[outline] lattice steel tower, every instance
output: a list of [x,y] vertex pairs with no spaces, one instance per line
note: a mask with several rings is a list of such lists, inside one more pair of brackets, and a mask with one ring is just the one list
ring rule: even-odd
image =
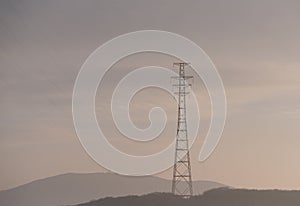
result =
[[174,66],[179,66],[179,76],[174,78],[179,81],[174,86],[178,87],[177,93],[175,92],[178,96],[178,117],[176,139],[175,160],[174,164],[173,173],[172,189],[172,193],[178,195],[189,198],[193,193],[192,183],[190,158],[188,138],[187,130],[186,111],[186,94],[188,94],[187,89],[190,85],[187,80],[194,77],[190,76],[185,76],[185,67],[188,63],[181,62],[179,63],[174,63]]

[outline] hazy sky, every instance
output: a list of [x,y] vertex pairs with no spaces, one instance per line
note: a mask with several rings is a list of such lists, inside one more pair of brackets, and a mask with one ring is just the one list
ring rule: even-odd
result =
[[[76,76],[81,66],[89,54],[106,41],[121,34],[138,30],[149,29],[163,30],[177,33],[189,38],[205,50],[215,64],[224,82],[228,104],[228,114],[224,133],[219,145],[211,157],[203,163],[197,162],[198,153],[208,125],[210,108],[206,93],[200,80],[195,81],[195,90],[199,93],[204,119],[199,138],[192,150],[192,171],[194,179],[204,179],[216,181],[236,187],[300,189],[300,149],[300,98],[299,94],[300,88],[300,2],[296,0],[292,1],[277,1],[273,0],[261,1],[185,1],[173,0],[165,1],[63,0],[46,1],[34,0],[1,0],[0,6],[0,189],[7,189],[40,178],[71,172],[101,172],[105,170],[88,157],[79,142],[73,126],[71,110],[71,95]],[[135,55],[118,63],[107,76],[102,88],[104,97],[98,97],[96,103],[99,122],[104,125],[112,143],[125,150],[136,148],[135,153],[145,153],[162,149],[173,137],[175,129],[176,107],[175,102],[164,93],[159,101],[153,98],[162,92],[153,89],[137,95],[132,104],[132,117],[135,123],[142,127],[148,124],[147,115],[150,108],[159,104],[165,108],[169,117],[169,126],[162,136],[163,140],[159,143],[153,142],[146,146],[135,147],[134,143],[123,140],[112,124],[107,108],[109,101],[109,93],[119,78],[132,68],[155,63],[171,67],[174,59],[157,54]],[[171,179],[171,169],[159,175]]]

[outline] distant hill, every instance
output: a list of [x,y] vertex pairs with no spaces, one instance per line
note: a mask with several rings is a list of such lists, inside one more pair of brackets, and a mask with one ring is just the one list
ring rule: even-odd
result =
[[140,196],[130,196],[114,198],[106,198],[79,205],[77,206],[184,206],[251,206],[300,206],[300,191],[290,191],[268,190],[261,190],[263,191],[255,190],[233,189],[223,188],[219,188],[204,193],[203,195],[195,196],[189,199],[183,199],[177,196],[175,196],[169,193],[156,193]]
[[[147,177],[132,177],[124,176],[108,173],[94,173],[90,174],[65,174],[34,181],[30,183],[8,190],[0,191],[0,205],[7,206],[51,206],[72,205],[110,196],[113,197],[131,195],[141,195],[156,192],[169,192],[171,187],[171,181],[156,177],[149,176]],[[193,184],[195,194],[200,194],[208,190],[215,188],[224,187],[222,184],[208,181],[195,181]]]

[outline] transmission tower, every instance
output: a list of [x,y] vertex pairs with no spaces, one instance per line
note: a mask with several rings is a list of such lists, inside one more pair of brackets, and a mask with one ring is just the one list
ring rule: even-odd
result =
[[188,198],[193,194],[190,159],[188,137],[187,131],[186,110],[186,95],[188,94],[187,89],[190,85],[187,80],[193,78],[192,76],[185,76],[185,67],[189,63],[180,62],[173,65],[179,67],[179,76],[174,77],[178,82],[174,85],[179,89],[174,93],[178,95],[178,115],[177,128],[176,139],[175,158],[173,170],[172,193],[178,195]]

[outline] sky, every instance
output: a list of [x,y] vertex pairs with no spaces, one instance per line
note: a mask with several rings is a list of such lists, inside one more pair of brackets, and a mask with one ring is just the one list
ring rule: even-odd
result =
[[[299,60],[300,48],[300,2],[271,0],[255,1],[186,1],[172,0],[160,1],[106,0],[97,1],[63,0],[46,1],[30,0],[1,0],[0,5],[0,173],[0,190],[14,187],[38,179],[64,173],[76,172],[81,173],[107,171],[87,156],[76,135],[72,119],[72,92],[76,77],[86,58],[100,45],[117,36],[128,32],[151,29],[173,32],[187,37],[199,45],[211,58],[219,72],[224,84],[228,105],[226,125],[220,143],[209,159],[204,162],[198,162],[198,154],[209,125],[210,107],[207,93],[200,78],[195,77],[194,88],[198,96],[203,117],[198,138],[191,151],[193,179],[212,180],[235,187],[266,189],[270,188],[287,189],[300,189],[299,166],[300,124],[300,64]],[[135,68],[152,64],[171,68],[175,58],[157,54],[141,54],[124,59],[112,67],[98,91],[96,101],[96,108],[99,124],[103,124],[110,142],[122,150],[136,154],[144,154],[163,149],[174,137],[176,118],[176,103],[166,94],[156,89],[149,89],[137,94],[131,104],[131,117],[138,127],[148,126],[147,114],[152,107],[159,105],[166,109],[168,116],[168,126],[160,139],[145,145],[133,143],[123,138],[115,128],[108,110],[111,91],[121,77]],[[172,178],[172,169],[156,175],[165,178]]]

